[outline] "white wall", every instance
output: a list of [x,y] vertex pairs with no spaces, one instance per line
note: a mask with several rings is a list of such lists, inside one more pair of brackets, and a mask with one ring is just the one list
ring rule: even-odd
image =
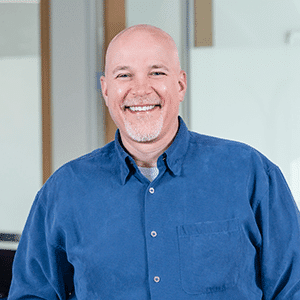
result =
[[290,31],[300,29],[300,0],[254,0],[250,1],[244,0],[213,0],[214,34],[214,46],[219,48],[252,47],[277,47],[281,45],[285,45],[287,39]]
[[[0,18],[1,22],[0,29],[0,192],[0,233],[21,234],[30,208],[36,194],[42,184],[42,168],[41,119],[41,107],[39,39],[39,5],[35,3],[7,3],[0,3]],[[18,244],[0,241],[0,248],[15,248]]]
[[299,1],[262,0],[248,1],[229,1],[215,0],[214,5],[214,47],[208,48],[192,48],[191,56],[191,129],[202,133],[240,141],[247,143],[261,151],[281,168],[293,191],[296,200],[300,205],[300,138],[300,48],[289,42],[289,34],[300,28],[300,12],[296,5]]
[[[83,0],[51,0],[51,7],[52,71],[52,103],[53,155],[53,172],[65,163],[91,151],[104,144],[103,114],[100,93],[97,89],[96,72],[100,72],[97,54],[97,49],[101,49],[101,45],[97,45],[97,34],[100,34],[103,29],[98,27],[97,18],[103,18],[101,9],[96,11],[96,0],[91,0],[87,1]],[[97,2],[101,4],[102,0]]]
[[40,189],[42,182],[41,132],[40,81],[40,61],[38,56],[29,56],[27,57],[12,57],[0,58],[0,146],[0,184],[1,196],[0,201],[1,205],[0,212],[0,233],[21,233],[36,192]]

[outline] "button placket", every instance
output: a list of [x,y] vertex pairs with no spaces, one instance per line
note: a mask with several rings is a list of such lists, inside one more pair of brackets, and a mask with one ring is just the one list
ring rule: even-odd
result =
[[147,238],[148,265],[148,273],[152,279],[152,284],[150,288],[153,293],[157,293],[157,289],[161,286],[161,277],[157,275],[159,275],[161,271],[161,266],[159,257],[158,252],[160,252],[161,243],[161,239],[157,237],[160,229],[160,221],[159,214],[157,214],[160,205],[160,201],[156,201],[158,196],[157,192],[156,187],[154,188],[150,182],[150,185],[146,191],[146,205],[145,209],[146,217],[145,215]]

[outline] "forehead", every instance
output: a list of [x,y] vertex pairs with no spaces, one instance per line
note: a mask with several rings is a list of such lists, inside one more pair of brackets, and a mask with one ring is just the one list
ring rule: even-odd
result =
[[165,64],[168,68],[176,67],[178,58],[176,55],[177,51],[174,41],[170,38],[162,33],[153,31],[154,32],[144,31],[137,31],[133,32],[125,33],[112,43],[109,48],[108,53],[107,51],[106,67],[111,70],[117,66],[115,65],[132,64],[150,64]]

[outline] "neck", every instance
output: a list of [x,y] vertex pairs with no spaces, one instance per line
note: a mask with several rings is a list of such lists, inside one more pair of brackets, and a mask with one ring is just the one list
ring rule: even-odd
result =
[[143,167],[157,167],[157,161],[160,155],[164,153],[166,149],[170,146],[177,133],[178,127],[177,127],[175,132],[171,133],[170,132],[165,136],[159,139],[154,140],[149,142],[138,142],[131,139],[126,136],[121,134],[122,143],[128,152],[133,158],[138,166]]

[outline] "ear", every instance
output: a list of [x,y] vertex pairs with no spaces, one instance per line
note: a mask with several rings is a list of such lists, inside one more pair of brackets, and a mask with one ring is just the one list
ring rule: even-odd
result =
[[181,103],[184,99],[184,98],[187,88],[187,76],[185,72],[186,71],[181,70],[179,76],[178,82],[179,86],[179,92],[178,90],[179,94],[180,101]]
[[107,107],[108,105],[108,97],[107,84],[105,76],[101,76],[100,80],[102,93],[104,99],[106,104]]

